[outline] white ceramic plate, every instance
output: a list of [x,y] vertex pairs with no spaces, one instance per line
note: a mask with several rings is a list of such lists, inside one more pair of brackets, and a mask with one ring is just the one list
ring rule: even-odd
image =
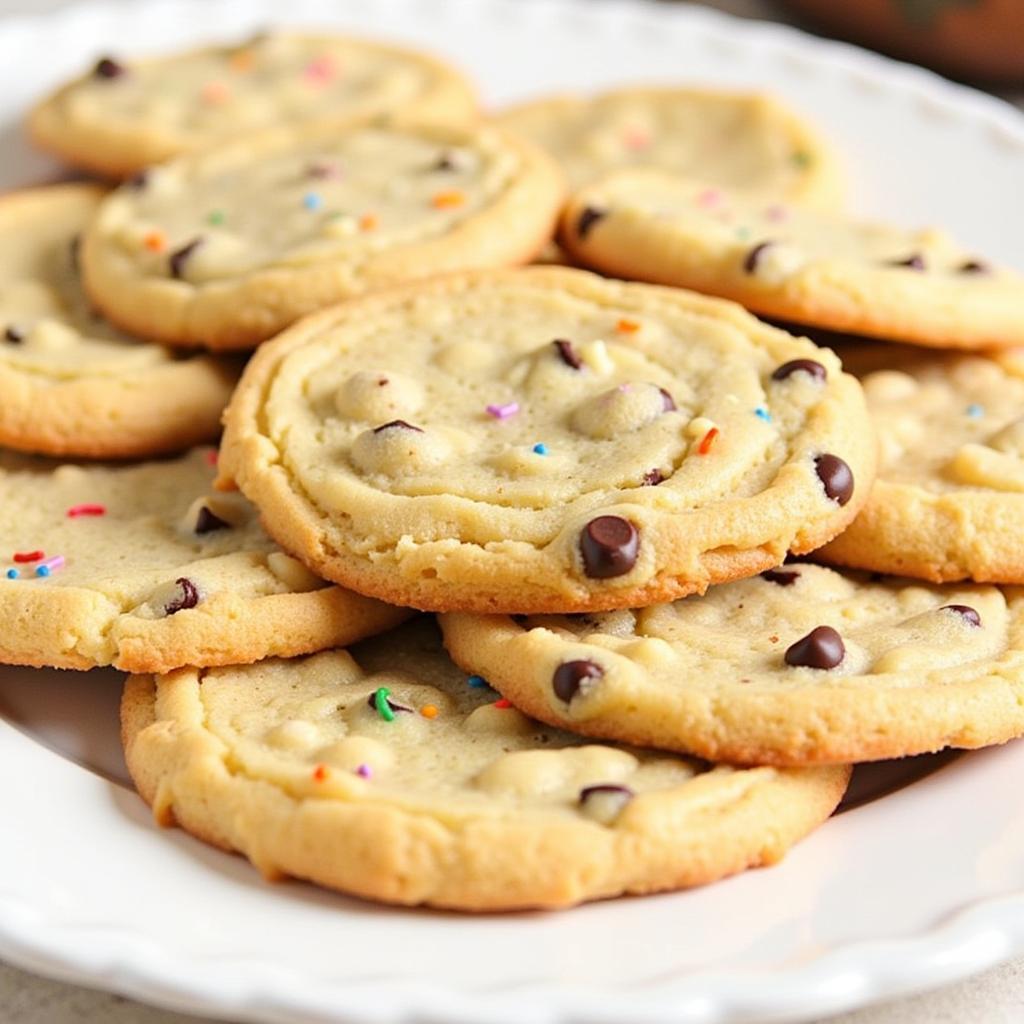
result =
[[[836,818],[775,867],[690,893],[588,906],[568,913],[473,918],[381,908],[324,893],[296,882],[268,887],[243,860],[219,853],[178,832],[159,832],[125,782],[116,726],[117,676],[0,669],[0,956],[42,973],[116,990],[171,1007],[253,1021],[442,1022],[446,1024],[679,1024],[807,1018],[955,979],[1024,949],[1024,822],[1015,796],[1024,765],[1024,746],[871,768],[858,773],[859,804]],[[909,222],[943,221],[979,251],[1024,268],[1024,119],[1003,104],[877,57],[773,27],[727,20],[700,9],[591,0],[351,0],[347,3],[306,0],[162,0],[144,4],[90,4],[49,16],[0,23],[2,182],[11,185],[54,178],[59,168],[25,150],[17,125],[31,98],[102,52],[167,48],[192,39],[227,37],[286,18],[419,42],[458,60],[479,79],[489,100],[499,102],[559,87],[591,88],[628,80],[686,81],[770,88],[823,125],[847,158],[856,207]]]

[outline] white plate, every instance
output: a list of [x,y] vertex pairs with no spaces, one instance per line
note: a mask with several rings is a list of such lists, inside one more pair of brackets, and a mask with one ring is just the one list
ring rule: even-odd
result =
[[[0,679],[0,955],[38,972],[118,991],[172,1007],[256,1021],[443,1022],[447,1024],[677,1024],[806,1018],[955,979],[1024,949],[1024,822],[1013,795],[1024,768],[1024,746],[868,769],[858,776],[863,803],[827,824],[777,867],[689,893],[592,905],[567,913],[474,918],[386,909],[337,897],[298,883],[267,886],[244,861],[208,848],[179,832],[159,832],[125,783],[116,734],[117,677],[7,669]],[[1024,120],[1007,106],[915,70],[783,29],[728,20],[700,9],[580,0],[351,0],[347,3],[163,0],[150,4],[91,4],[49,16],[7,20],[0,27],[0,131],[4,185],[52,178],[59,169],[24,149],[16,121],[33,96],[102,52],[166,48],[198,37],[226,37],[286,18],[416,41],[455,58],[478,77],[491,101],[502,101],[559,87],[596,87],[627,80],[689,81],[770,88],[822,124],[845,154],[858,209],[907,221],[943,221],[979,251],[1024,268]]]

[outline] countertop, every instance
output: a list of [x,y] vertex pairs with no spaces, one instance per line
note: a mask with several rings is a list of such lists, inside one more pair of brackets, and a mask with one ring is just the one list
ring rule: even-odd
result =
[[[829,1018],[828,1024],[1015,1024],[1024,1019],[1024,957],[960,983],[925,994]],[[205,1020],[149,1007],[128,999],[44,979],[0,962],[0,1024],[196,1024]],[[706,4],[741,16],[786,21],[778,5],[764,0],[719,0]],[[0,0],[0,19],[7,14],[44,10],[64,6],[70,0]],[[1024,93],[1007,97],[1024,109]]]

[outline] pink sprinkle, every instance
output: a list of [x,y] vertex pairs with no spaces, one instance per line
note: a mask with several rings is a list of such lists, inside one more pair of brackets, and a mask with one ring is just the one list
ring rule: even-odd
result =
[[48,576],[54,571],[61,568],[65,565],[65,558],[61,555],[56,555],[40,562],[36,567],[35,572],[37,576],[43,577]]
[[521,410],[518,402],[513,401],[505,404],[491,404],[486,407],[487,413],[497,419],[502,420],[509,418],[515,415]]
[[701,192],[696,199],[697,205],[706,208],[713,208],[719,205],[723,199],[723,193],[718,189],[712,187]]
[[333,59],[328,55],[322,55],[311,60],[306,66],[303,73],[306,79],[316,84],[325,84],[334,78],[336,71]]
[[765,218],[772,222],[778,222],[786,220],[789,214],[788,210],[783,205],[774,205],[767,208],[764,213]]
[[626,131],[624,135],[624,142],[627,148],[634,150],[641,150],[647,148],[650,144],[651,140],[649,134],[641,129],[635,128],[631,128]]
[[341,166],[335,161],[324,159],[314,161],[309,165],[308,173],[310,177],[318,179],[336,179],[341,177]]
[[101,516],[106,514],[106,507],[101,504],[85,503],[79,505],[73,506],[67,510],[67,517],[74,518],[85,516]]
[[359,764],[356,770],[356,774],[361,777],[367,779],[372,777],[372,771],[368,764]]

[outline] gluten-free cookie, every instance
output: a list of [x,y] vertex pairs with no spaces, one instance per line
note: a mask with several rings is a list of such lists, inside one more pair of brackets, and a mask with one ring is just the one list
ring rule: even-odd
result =
[[447,64],[419,52],[341,36],[268,32],[237,42],[148,59],[127,59],[116,54],[100,57],[87,72],[42,99],[30,113],[28,127],[36,144],[78,167],[107,177],[124,178],[146,167],[235,136],[300,121],[321,119],[354,120],[397,112],[441,121],[470,122],[476,117],[476,95],[467,80]]
[[48,454],[113,458],[145,456],[178,450],[218,437],[221,414],[238,376],[239,366],[224,359],[196,353],[178,354],[119,332],[93,311],[82,290],[78,270],[78,236],[101,202],[102,189],[73,183],[10,193],[0,201],[0,446]]
[[583,272],[549,267],[457,275],[345,304],[303,321],[260,350],[249,364],[227,414],[221,479],[236,482],[258,506],[267,530],[314,571],[360,592],[427,610],[532,612],[606,609],[656,603],[779,564],[788,551],[812,551],[843,529],[866,499],[875,472],[876,440],[858,385],[832,353],[755,320],[737,306],[680,291],[608,281]]
[[967,349],[1024,345],[1024,278],[960,246],[944,232],[936,229],[912,230],[850,218],[653,171],[623,171],[609,176],[571,197],[559,232],[563,245],[578,262],[617,276],[691,288],[735,300],[756,312],[806,325],[934,347]]
[[865,394],[881,440],[880,474],[866,505],[847,531],[820,552],[821,558],[834,563],[938,581],[969,579],[983,582],[1024,583],[1024,351],[1005,350],[987,355],[940,355],[894,346],[871,345],[843,349],[844,364],[862,375]]
[[250,348],[306,313],[369,291],[447,271],[527,263],[549,239],[564,192],[558,167],[541,150],[498,129],[376,124],[353,127],[306,125],[259,134],[151,169],[106,197],[84,237],[81,256],[86,287],[93,301],[112,321],[140,335],[173,345],[202,345],[212,349]]
[[138,789],[162,824],[176,823],[207,842],[246,854],[267,877],[295,876],[359,896],[391,903],[477,911],[569,906],[586,900],[694,886],[780,859],[789,847],[826,818],[840,800],[850,774],[846,767],[799,769],[715,767],[690,758],[591,743],[532,721],[460,672],[444,654],[425,622],[355,648],[239,668],[185,669],[160,677],[132,676],[121,702],[126,761]]
[[123,466],[59,464],[23,456],[0,454],[0,604],[0,663],[82,669],[111,664],[127,671],[162,672],[185,665],[240,664],[273,655],[290,656],[344,644],[393,626],[408,613],[326,584],[277,547],[259,526],[256,512],[239,494],[213,494],[213,449],[200,449],[176,460]]
[[704,89],[624,87],[593,96],[560,95],[527,102],[500,112],[495,120],[545,148],[559,161],[573,189],[585,186],[609,172],[626,168],[657,168],[667,172],[825,206],[838,206],[843,193],[842,174],[828,144],[804,121],[770,96],[753,93],[732,93]]
[[794,765],[867,761],[929,752],[948,747],[974,748],[1001,743],[1024,733],[1024,590],[970,585],[927,585],[906,579],[876,578],[795,562],[750,579],[711,588],[705,595],[638,610],[623,610],[597,615],[515,618],[456,614],[441,616],[447,647],[460,666],[484,678],[527,714],[581,734],[675,750],[730,763]]

